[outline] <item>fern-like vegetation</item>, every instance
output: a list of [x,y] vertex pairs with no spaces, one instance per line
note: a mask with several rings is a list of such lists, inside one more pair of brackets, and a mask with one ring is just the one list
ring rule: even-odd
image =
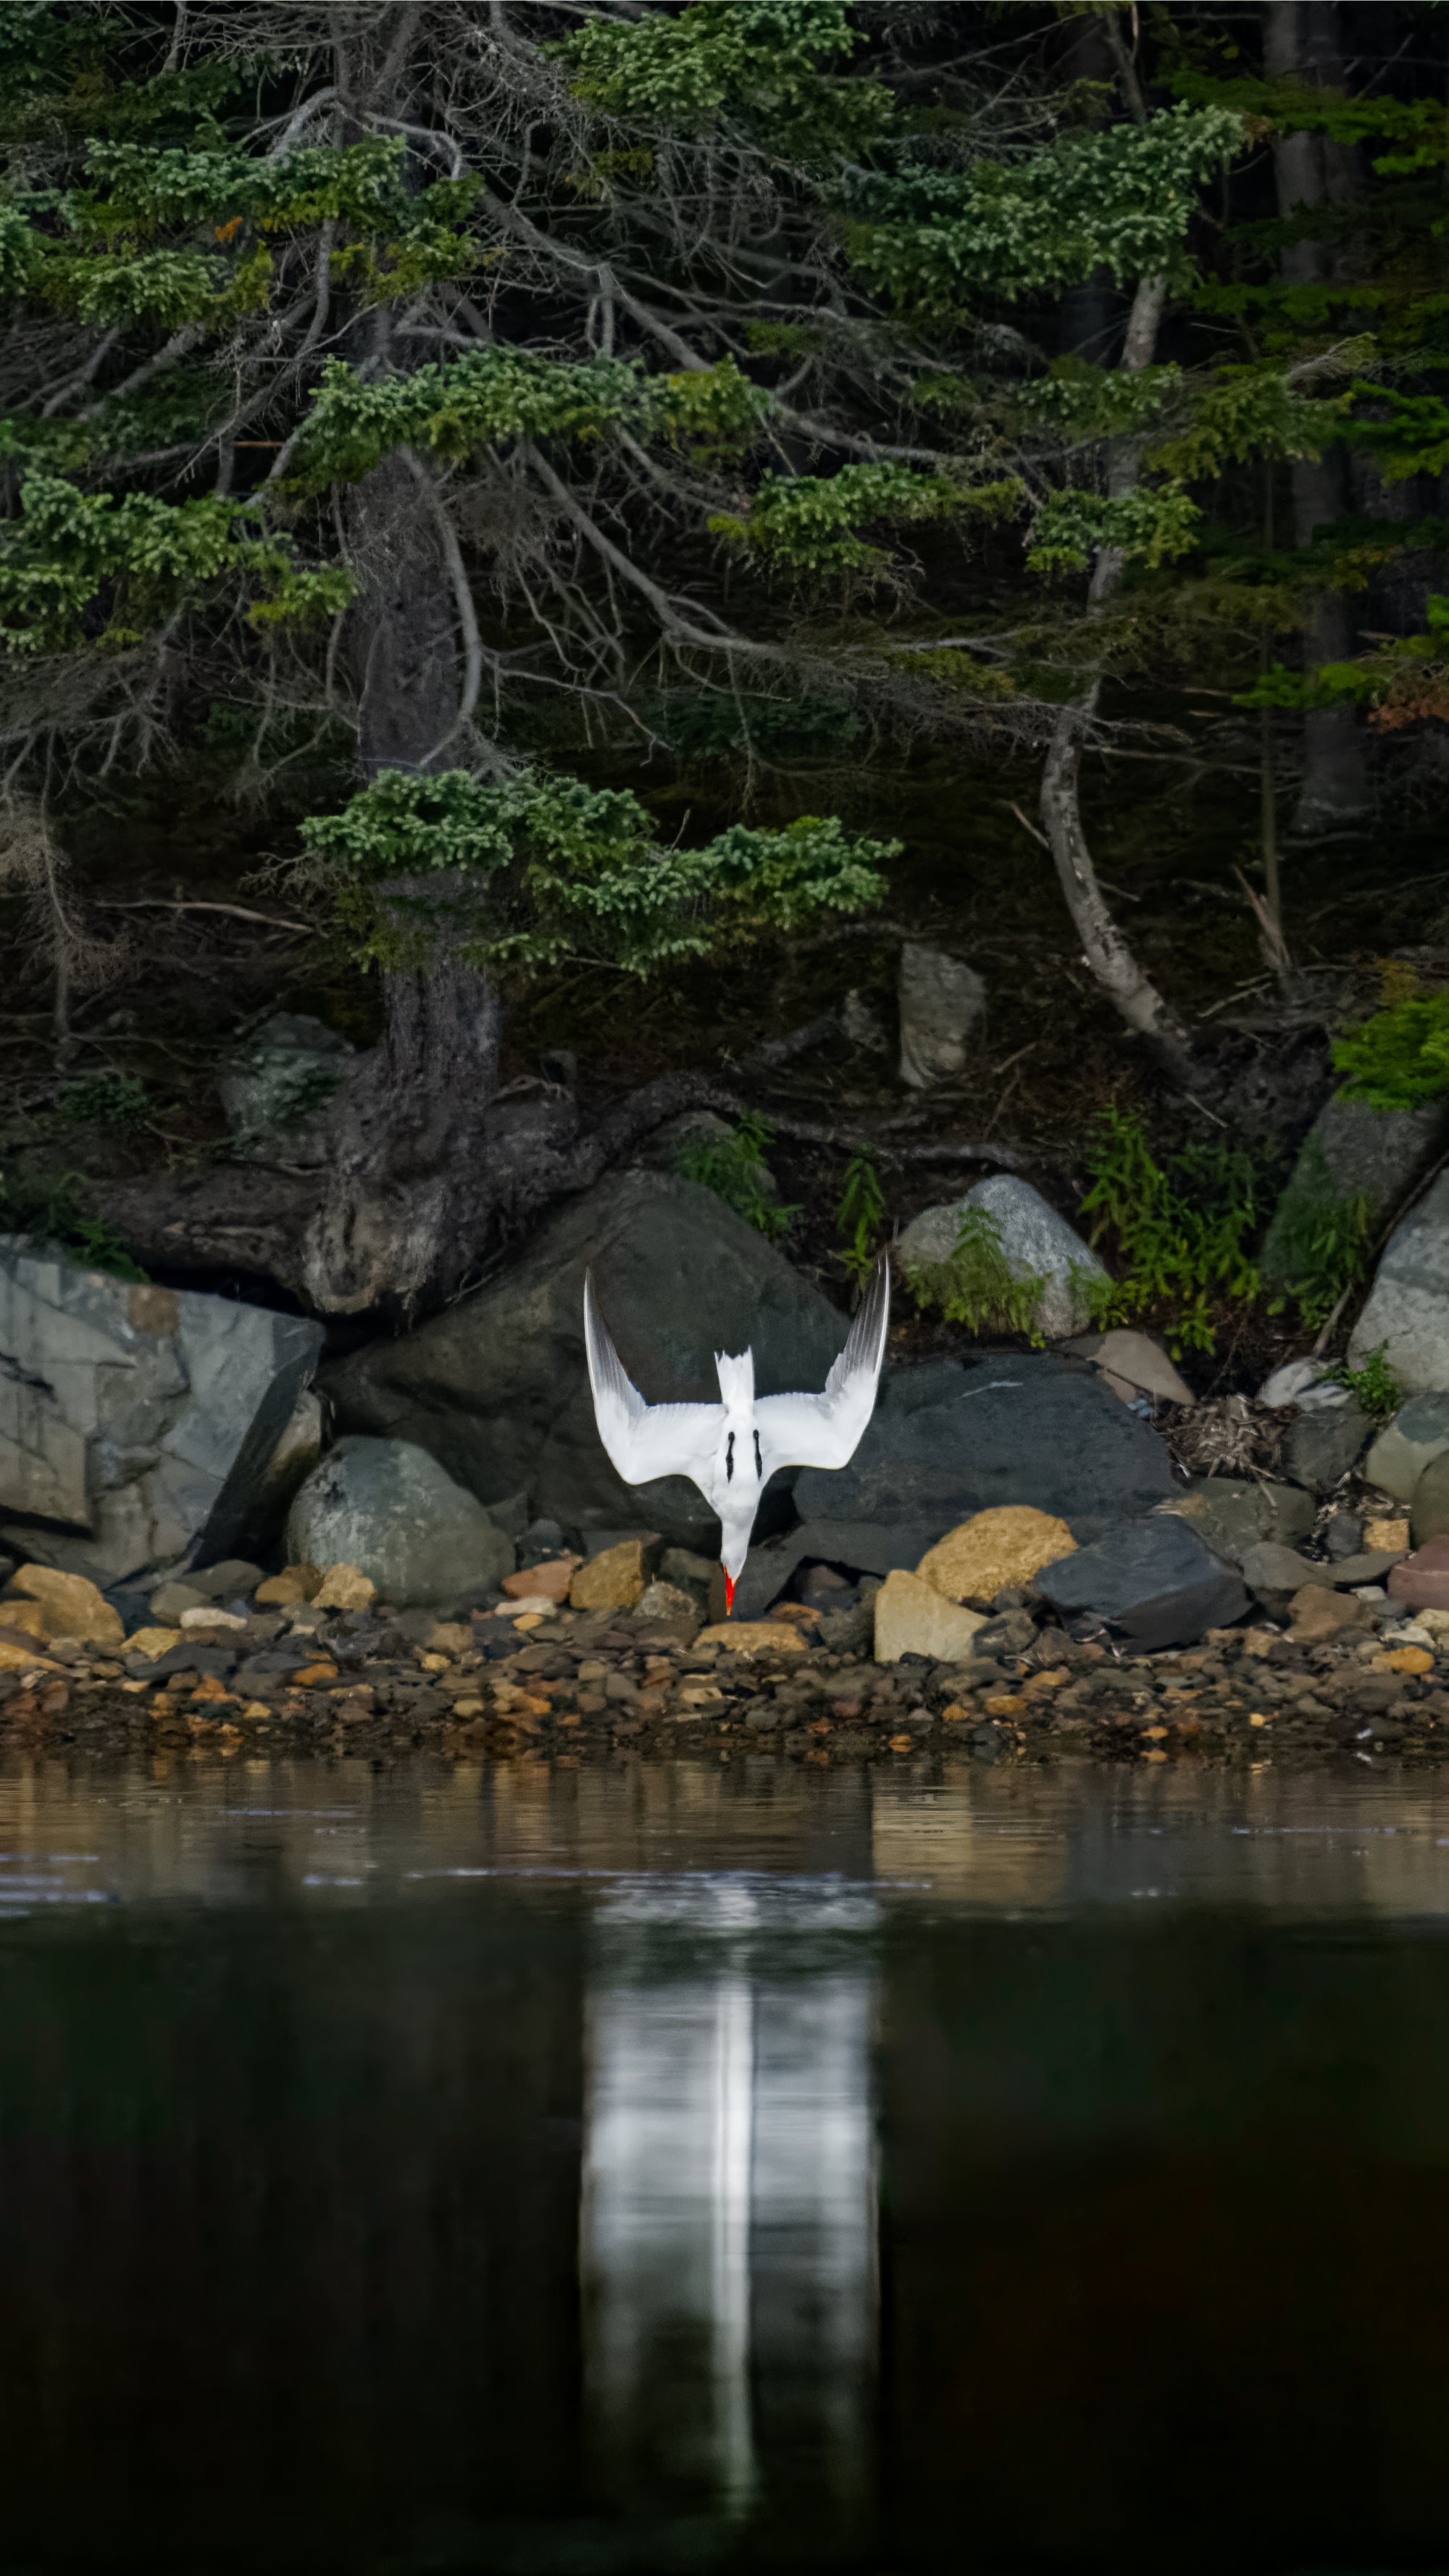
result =
[[1000,1219],[984,1208],[969,1208],[963,1216],[955,1245],[946,1263],[908,1261],[903,1265],[907,1285],[921,1311],[938,1310],[948,1322],[962,1324],[974,1335],[992,1331],[1025,1335],[1038,1347],[1044,1338],[1039,1317],[1048,1279],[1038,1274],[1014,1275],[1004,1252]]

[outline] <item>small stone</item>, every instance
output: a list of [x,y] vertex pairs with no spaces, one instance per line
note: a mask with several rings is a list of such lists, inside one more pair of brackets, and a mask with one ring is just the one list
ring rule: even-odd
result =
[[568,1589],[568,1600],[573,1608],[606,1611],[632,1609],[641,1600],[661,1542],[655,1536],[630,1537],[604,1550],[574,1571]]
[[13,1590],[38,1602],[45,1613],[47,1633],[52,1636],[65,1635],[104,1645],[120,1645],[125,1628],[118,1612],[86,1577],[32,1564],[20,1566],[12,1579]]
[[1363,1535],[1365,1548],[1370,1551],[1407,1552],[1410,1545],[1410,1523],[1407,1517],[1369,1519],[1365,1526]]
[[1066,1346],[1073,1354],[1090,1360],[1110,1377],[1124,1382],[1129,1393],[1144,1392],[1177,1405],[1190,1407],[1197,1401],[1163,1348],[1147,1334],[1136,1330],[1117,1328],[1103,1334],[1081,1336]]
[[424,1651],[418,1658],[419,1668],[434,1673],[441,1673],[451,1670],[450,1658],[446,1654],[439,1652]]
[[175,1626],[146,1625],[126,1641],[125,1651],[128,1657],[139,1655],[149,1660],[154,1660],[182,1642],[181,1631]]
[[323,1579],[321,1569],[310,1563],[300,1563],[285,1567],[280,1573],[257,1585],[254,1597],[257,1604],[264,1606],[282,1606],[313,1601],[321,1587]]
[[244,1630],[248,1624],[246,1616],[205,1605],[185,1609],[181,1616],[181,1628],[186,1631],[201,1629]]
[[1298,1593],[1306,1585],[1319,1585],[1331,1589],[1340,1579],[1340,1569],[1309,1561],[1290,1548],[1272,1542],[1263,1542],[1245,1551],[1242,1563],[1243,1578],[1264,1605],[1273,1607]]
[[1433,1670],[1433,1654],[1425,1648],[1416,1646],[1398,1646],[1373,1657],[1372,1669],[1416,1675],[1421,1675]]
[[337,1666],[331,1662],[320,1661],[304,1667],[290,1676],[290,1682],[295,1686],[307,1688],[335,1681],[339,1678]]
[[198,1587],[188,1582],[174,1581],[158,1585],[150,1596],[150,1607],[153,1617],[162,1621],[179,1622],[186,1609],[203,1606],[206,1597]]
[[253,1699],[244,1704],[241,1714],[244,1720],[254,1722],[270,1719],[273,1713],[268,1702]]
[[1306,1584],[1294,1595],[1289,1605],[1292,1623],[1291,1634],[1296,1643],[1318,1643],[1351,1628],[1363,1629],[1371,1625],[1371,1611],[1351,1593],[1333,1591],[1314,1584]]
[[763,1621],[729,1621],[702,1629],[695,1641],[698,1647],[720,1647],[738,1654],[780,1653],[793,1654],[806,1652],[805,1640],[791,1627]]
[[233,1597],[249,1597],[262,1578],[262,1568],[248,1560],[234,1558],[224,1560],[199,1571],[194,1569],[187,1579],[191,1586],[206,1599],[217,1600]]
[[959,1074],[965,1066],[968,1040],[984,1015],[987,995],[983,979],[968,963],[925,943],[908,942],[902,947],[898,977],[901,1081],[920,1090]]
[[909,1652],[935,1662],[963,1664],[974,1653],[973,1638],[987,1623],[982,1614],[957,1606],[918,1574],[897,1570],[889,1573],[874,1600],[874,1653],[877,1663],[893,1663]]
[[313,1597],[313,1606],[320,1610],[356,1610],[368,1608],[377,1597],[377,1586],[356,1565],[338,1562],[327,1569],[320,1587]]
[[515,1599],[528,1598],[533,1601],[543,1597],[558,1604],[568,1598],[572,1577],[581,1560],[577,1556],[568,1555],[504,1576],[501,1587],[506,1596]]
[[632,1614],[637,1623],[663,1626],[690,1642],[696,1637],[702,1624],[701,1609],[693,1595],[666,1581],[654,1580],[647,1585]]
[[472,1628],[463,1622],[439,1622],[432,1627],[426,1639],[427,1650],[453,1658],[472,1649],[474,1642]]
[[1072,1553],[1077,1545],[1066,1522],[1029,1506],[1001,1506],[984,1510],[951,1531],[922,1557],[915,1572],[948,1600],[959,1603],[971,1596],[993,1600],[1002,1589],[1025,1585],[1044,1566]]
[[31,1642],[14,1642],[0,1633],[0,1670],[23,1671],[40,1670],[54,1672],[63,1669],[52,1660],[42,1655]]

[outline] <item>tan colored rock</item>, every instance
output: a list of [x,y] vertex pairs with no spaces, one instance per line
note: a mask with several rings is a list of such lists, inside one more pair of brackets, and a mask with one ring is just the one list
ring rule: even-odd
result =
[[1408,1516],[1371,1518],[1365,1525],[1363,1535],[1365,1551],[1373,1552],[1381,1551],[1406,1553],[1410,1546],[1410,1522]]
[[971,1658],[973,1636],[985,1623],[983,1615],[950,1603],[934,1585],[919,1575],[898,1570],[890,1573],[875,1598],[875,1661],[882,1663],[896,1662],[907,1652],[941,1662],[965,1662]]
[[429,1651],[453,1657],[471,1650],[475,1642],[471,1625],[461,1622],[438,1622],[428,1636],[427,1645]]
[[1068,1524],[1031,1506],[1007,1506],[985,1509],[951,1531],[922,1557],[915,1573],[946,1599],[958,1603],[969,1595],[991,1600],[1000,1590],[1025,1584],[1043,1567],[1076,1550]]
[[185,1631],[210,1630],[240,1631],[245,1629],[248,1623],[245,1616],[210,1605],[201,1605],[185,1609],[181,1615],[181,1626]]
[[571,1580],[581,1560],[571,1554],[510,1574],[504,1578],[501,1587],[505,1595],[514,1599],[542,1597],[560,1603],[569,1596]]
[[320,1569],[311,1563],[305,1562],[285,1567],[283,1571],[258,1585],[254,1597],[257,1604],[265,1606],[282,1606],[312,1601],[320,1590],[323,1578]]
[[739,1654],[779,1653],[790,1654],[806,1651],[804,1638],[792,1626],[766,1620],[752,1621],[725,1621],[703,1628],[695,1642],[700,1647],[721,1647]]
[[126,1655],[140,1655],[149,1660],[155,1660],[183,1641],[181,1631],[174,1627],[149,1626],[138,1631],[126,1641]]
[[37,1647],[0,1635],[0,1670],[28,1670],[60,1671],[64,1668],[42,1654]]
[[66,1636],[104,1645],[120,1644],[124,1636],[124,1625],[117,1611],[105,1600],[96,1586],[85,1577],[31,1564],[20,1567],[13,1579],[14,1590],[39,1602],[44,1612],[48,1637]]
[[377,1587],[358,1567],[339,1562],[327,1569],[320,1587],[313,1597],[313,1605],[320,1609],[359,1610],[368,1608],[377,1597]]
[[702,1614],[695,1599],[679,1587],[656,1578],[647,1585],[633,1613],[636,1623],[664,1626],[671,1633],[692,1642],[702,1625]]
[[1295,1642],[1319,1642],[1352,1628],[1367,1629],[1373,1624],[1369,1606],[1350,1593],[1336,1592],[1308,1583],[1290,1601],[1291,1635]]
[[46,1608],[38,1601],[17,1599],[0,1602],[0,1626],[40,1639],[48,1635]]
[[566,1594],[571,1605],[579,1609],[603,1611],[634,1609],[643,1596],[649,1576],[649,1559],[659,1543],[644,1536],[619,1542],[575,1569]]

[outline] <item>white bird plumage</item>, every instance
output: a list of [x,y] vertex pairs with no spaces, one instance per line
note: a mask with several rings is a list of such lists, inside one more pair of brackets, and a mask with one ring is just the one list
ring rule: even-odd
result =
[[797,1392],[756,1399],[752,1349],[739,1355],[715,1354],[721,1402],[648,1405],[627,1375],[598,1309],[589,1274],[584,1283],[585,1340],[598,1429],[607,1454],[623,1481],[635,1485],[676,1473],[691,1478],[720,1519],[727,1606],[731,1607],[763,1489],[773,1471],[789,1465],[839,1469],[849,1462],[872,1416],[885,1347],[889,1312],[889,1263],[884,1255],[821,1393]]

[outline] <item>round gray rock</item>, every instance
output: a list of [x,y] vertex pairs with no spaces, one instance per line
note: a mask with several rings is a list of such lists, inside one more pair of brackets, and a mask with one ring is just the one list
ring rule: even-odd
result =
[[355,1566],[373,1581],[381,1598],[398,1606],[444,1604],[499,1581],[514,1568],[515,1548],[476,1499],[459,1486],[426,1450],[405,1441],[352,1436],[342,1439],[305,1481],[290,1507],[286,1536],[288,1560],[326,1567],[339,1562]]

